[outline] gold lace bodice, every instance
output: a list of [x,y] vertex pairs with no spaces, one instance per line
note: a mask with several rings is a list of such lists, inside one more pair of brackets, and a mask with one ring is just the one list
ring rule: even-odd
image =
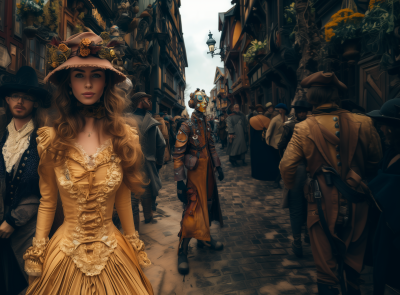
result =
[[[38,149],[41,160],[39,167],[40,186],[42,197],[38,215],[36,238],[38,240],[47,238],[54,218],[58,190],[63,204],[64,222],[56,234],[62,236],[59,246],[62,251],[73,260],[77,267],[88,276],[98,275],[106,265],[110,255],[118,245],[115,237],[116,229],[112,222],[112,216],[114,204],[118,212],[125,235],[135,235],[129,190],[123,182],[123,173],[119,158],[113,151],[111,140],[107,141],[93,156],[88,156],[80,146],[76,145],[68,151],[67,158],[64,164],[60,166],[55,166],[47,149],[54,131],[50,128],[45,127],[38,130]],[[133,140],[138,140],[136,131],[132,131]]]

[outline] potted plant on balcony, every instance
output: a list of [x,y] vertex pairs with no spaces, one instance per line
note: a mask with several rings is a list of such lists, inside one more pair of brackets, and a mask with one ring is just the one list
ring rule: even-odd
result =
[[43,13],[44,1],[42,0],[22,0],[17,6],[17,13],[18,17],[22,20],[25,25],[24,31],[25,35],[29,38],[33,37],[37,31],[37,27],[34,26],[34,24],[38,25],[44,21],[42,17]]
[[43,21],[42,25],[50,30],[49,37],[50,35],[50,39],[57,36],[58,35],[57,33],[59,21],[60,7],[60,1],[56,0],[49,0],[46,4],[43,9]]
[[259,58],[267,53],[268,48],[269,46],[268,41],[267,39],[262,42],[257,40],[252,41],[250,45],[245,54],[243,54],[244,60],[245,62],[250,64],[251,63],[255,61],[255,59]]
[[360,36],[362,29],[362,21],[364,17],[364,14],[358,13],[354,3],[353,9],[348,8],[344,8],[340,10],[331,17],[330,21],[325,26],[325,38],[326,42],[333,42],[342,45],[344,49],[343,52],[343,57],[348,60],[349,63],[354,63],[356,58],[360,54],[359,47]]
[[380,65],[383,70],[387,70],[389,74],[395,74],[400,66],[400,47],[399,49],[400,41],[400,0],[371,0],[369,6],[362,23],[363,42],[367,51],[377,55],[382,55]]

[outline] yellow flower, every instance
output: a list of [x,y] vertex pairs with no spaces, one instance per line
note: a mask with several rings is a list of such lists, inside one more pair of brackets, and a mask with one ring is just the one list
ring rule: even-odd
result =
[[51,65],[53,68],[57,68],[59,64],[56,62],[52,62]]
[[90,39],[86,38],[85,38],[81,40],[81,47],[89,47],[92,42]]
[[90,49],[88,48],[82,48],[81,46],[80,51],[80,55],[83,57],[85,57],[89,55],[90,53]]
[[21,4],[17,4],[17,6],[16,4],[17,8],[21,8]]
[[64,53],[69,50],[68,46],[64,44],[59,44],[58,49],[62,52]]

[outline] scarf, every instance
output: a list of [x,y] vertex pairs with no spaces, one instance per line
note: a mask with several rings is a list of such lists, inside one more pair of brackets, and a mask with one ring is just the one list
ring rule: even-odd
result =
[[77,106],[78,112],[79,114],[85,117],[92,117],[98,119],[104,118],[106,114],[105,111],[104,103],[102,102],[96,103],[92,105],[85,105],[79,102],[77,102]]
[[7,139],[2,150],[3,155],[7,172],[11,173],[13,166],[17,163],[24,152],[29,146],[30,140],[30,135],[34,129],[33,119],[26,123],[18,132],[15,128],[14,121],[14,117],[10,123],[7,127],[9,134]]

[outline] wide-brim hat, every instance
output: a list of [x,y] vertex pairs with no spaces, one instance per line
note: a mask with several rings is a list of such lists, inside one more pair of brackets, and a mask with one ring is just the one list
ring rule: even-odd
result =
[[283,109],[287,112],[285,113],[289,113],[289,111],[286,105],[287,104],[281,103],[280,103],[276,105],[275,108],[276,109]]
[[311,104],[304,100],[300,100],[296,101],[292,107],[293,108],[296,110],[299,109],[312,110],[313,106]]
[[151,95],[144,92],[139,92],[135,93],[132,97],[131,100],[133,103],[144,97],[148,97],[150,100],[152,97]]
[[320,87],[329,87],[334,86],[341,90],[346,90],[347,86],[338,79],[334,72],[325,72],[321,71],[312,74],[305,78],[301,81],[301,85],[303,88]]
[[113,66],[109,60],[105,58],[101,58],[97,56],[90,54],[84,57],[79,54],[79,50],[83,39],[88,39],[93,42],[94,45],[99,45],[103,43],[103,39],[99,36],[92,32],[84,32],[73,35],[66,40],[61,42],[61,44],[65,44],[71,51],[69,56],[67,60],[58,66],[53,70],[45,77],[44,82],[49,81],[54,84],[57,85],[61,82],[58,76],[64,70],[76,68],[89,67],[100,68],[106,70],[110,70],[114,75],[114,80],[117,84],[122,82],[127,78],[124,74],[115,68]]
[[383,123],[400,125],[400,98],[395,98],[388,101],[383,104],[380,110],[375,110],[368,113],[366,115],[379,121]]
[[14,92],[22,92],[32,96],[38,101],[39,105],[43,108],[47,108],[51,106],[51,93],[48,91],[40,87],[38,80],[36,71],[32,67],[28,66],[22,66],[18,71],[16,75],[16,82],[0,86],[0,98],[5,99],[5,97]]
[[258,109],[262,109],[263,114],[266,110],[263,105],[259,104],[256,104],[254,108],[254,111],[255,109],[258,113]]

